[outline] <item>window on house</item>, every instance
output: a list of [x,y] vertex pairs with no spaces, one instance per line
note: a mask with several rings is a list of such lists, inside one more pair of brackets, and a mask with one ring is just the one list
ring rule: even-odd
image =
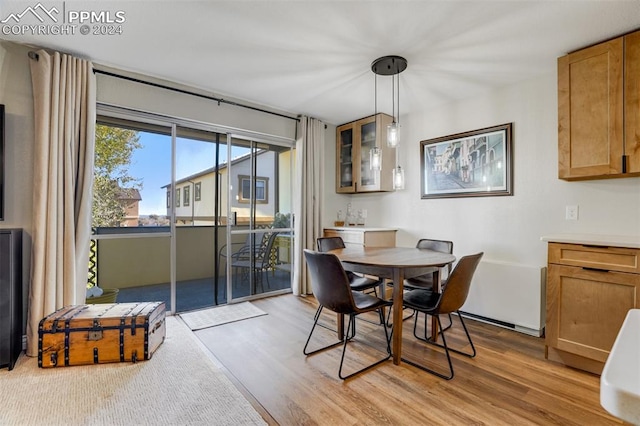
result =
[[180,207],[180,188],[177,188],[176,191],[176,207]]
[[171,206],[171,203],[170,192],[168,189],[166,192],[166,207],[168,210]]
[[263,204],[268,203],[268,177],[257,177],[252,181],[250,177],[245,175],[239,175],[239,187],[238,202],[243,203],[249,203],[251,197],[252,185],[255,184],[253,188],[256,203]]
[[189,206],[190,204],[190,188],[189,186],[185,186],[183,189],[183,206]]
[[201,199],[201,182],[197,182],[194,186],[194,201],[200,201]]

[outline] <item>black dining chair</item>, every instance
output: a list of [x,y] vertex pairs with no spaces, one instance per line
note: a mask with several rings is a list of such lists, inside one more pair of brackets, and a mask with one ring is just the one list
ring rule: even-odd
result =
[[[416,248],[421,249],[426,249],[451,254],[453,253],[453,241],[430,239],[421,239],[416,243]],[[405,279],[403,288],[407,290],[423,289],[431,292],[434,286],[433,279],[433,273],[429,273],[421,276]],[[441,278],[441,282],[444,283],[451,271],[451,264],[448,264],[441,273],[445,273]],[[449,324],[444,330],[448,329],[452,323],[451,317],[449,314]],[[403,318],[403,320],[409,320],[413,315],[413,314]],[[387,325],[390,326],[390,312],[387,321]]]
[[[478,254],[465,256],[461,258],[447,279],[441,292],[436,292],[420,289],[409,291],[403,295],[403,306],[412,309],[416,312],[413,333],[417,339],[439,347],[444,348],[450,371],[446,374],[436,371],[414,361],[403,359],[401,360],[442,378],[449,380],[453,378],[454,372],[450,354],[451,351],[473,358],[477,353],[459,310],[466,301],[474,273],[483,255],[482,251]],[[471,348],[471,352],[466,352],[456,349],[450,348],[447,344],[445,335],[439,315],[457,313]],[[427,337],[427,315],[435,316],[442,344]],[[425,314],[424,331],[424,337],[417,334],[417,325],[419,313]]]
[[[386,326],[382,326],[385,336],[386,352],[384,357],[365,367],[343,376],[343,366],[348,343],[356,337],[356,325],[355,318],[362,313],[377,311],[382,325],[384,322],[383,308],[391,305],[391,301],[386,301],[372,295],[352,290],[348,278],[340,261],[336,255],[329,253],[315,252],[304,248],[304,254],[311,279],[313,293],[319,304],[319,307],[314,317],[314,322],[303,350],[304,355],[311,355],[342,344],[343,346],[340,364],[337,375],[344,380],[380,364],[391,358],[391,352],[389,336]],[[347,331],[343,340],[309,351],[308,347],[321,314],[324,308],[328,309],[338,314],[349,316]]]
[[[362,291],[373,289],[375,295],[377,296],[376,288],[381,285],[383,280],[368,278],[349,271],[345,271],[349,279],[351,290]],[[327,252],[336,249],[345,248],[344,240],[340,237],[323,237],[317,239],[318,252]]]

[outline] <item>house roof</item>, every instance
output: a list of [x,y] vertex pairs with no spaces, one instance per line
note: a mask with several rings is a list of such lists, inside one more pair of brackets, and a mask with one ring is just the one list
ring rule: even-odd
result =
[[123,200],[137,201],[141,201],[142,199],[141,195],[138,189],[132,188],[120,188],[119,190],[118,199]]

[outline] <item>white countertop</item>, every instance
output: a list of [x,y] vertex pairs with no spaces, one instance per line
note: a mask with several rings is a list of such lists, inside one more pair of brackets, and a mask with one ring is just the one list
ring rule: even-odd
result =
[[622,235],[581,234],[570,234],[554,234],[541,237],[542,241],[562,243],[581,244],[604,246],[612,246],[630,248],[640,248],[640,236]]
[[626,421],[636,425],[640,424],[640,309],[630,309],[615,341],[607,360],[601,377],[600,398],[601,405],[610,413]]
[[324,229],[343,231],[367,232],[392,231],[397,231],[397,228],[381,228],[361,226],[347,226],[343,227],[325,227]]

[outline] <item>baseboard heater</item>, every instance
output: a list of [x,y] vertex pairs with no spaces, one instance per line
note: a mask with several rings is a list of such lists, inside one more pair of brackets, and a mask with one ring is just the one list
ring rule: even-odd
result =
[[514,330],[516,330],[516,324],[509,323],[486,317],[462,311],[458,311],[466,318],[469,318],[483,322]]
[[546,267],[538,267],[491,260],[481,261],[475,273],[467,300],[460,311],[466,317],[538,337],[544,334],[545,317]]

